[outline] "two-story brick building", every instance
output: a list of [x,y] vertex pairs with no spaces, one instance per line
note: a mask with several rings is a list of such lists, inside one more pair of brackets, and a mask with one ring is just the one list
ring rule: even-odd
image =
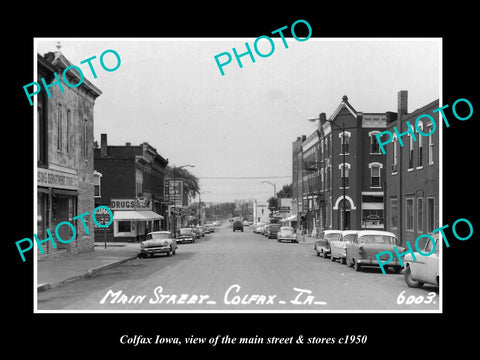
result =
[[[94,149],[95,169],[98,173],[97,179],[98,183],[95,198],[95,205],[105,205],[110,207],[114,214],[114,220],[106,234],[108,240],[121,241],[137,241],[143,239],[144,235],[150,231],[165,229],[166,225],[164,221],[167,205],[163,203],[164,197],[164,187],[165,171],[168,161],[157,153],[156,149],[145,142],[139,145],[132,145],[128,142],[124,145],[107,145],[107,134],[101,134],[101,147]],[[104,229],[96,230],[96,240],[103,241]]]
[[[58,76],[64,90],[62,92],[54,74],[62,74],[65,69],[72,65],[61,52],[49,52],[43,56],[37,54],[37,73],[38,79],[44,78],[49,87],[50,97],[42,90],[37,95],[37,180],[37,236],[40,241],[47,238],[46,228],[53,234],[57,224],[67,221],[73,224],[76,230],[76,238],[67,244],[55,241],[58,248],[54,249],[50,241],[45,242],[42,247],[45,254],[68,251],[72,253],[94,251],[93,222],[90,215],[94,207],[94,177],[93,142],[94,108],[96,98],[103,92],[85,78],[78,87],[70,87],[65,84],[62,76]],[[70,84],[80,83],[80,75],[71,67],[65,74]],[[71,239],[73,234],[69,227],[63,226],[58,228],[61,239]],[[89,235],[79,219],[71,221],[74,217],[87,211],[89,215],[84,217]]]
[[[385,158],[381,153],[375,135],[386,129],[388,113],[365,113],[356,111],[345,96],[328,120],[325,113],[320,113],[318,120],[318,129],[302,142],[302,165],[303,175],[301,184],[294,184],[293,188],[302,188],[304,196],[302,198],[303,207],[302,216],[310,233],[314,226],[317,230],[330,229],[341,229],[384,228],[384,202]],[[298,175],[291,180],[298,182]],[[300,202],[298,194],[295,201]]]
[[[391,143],[385,146],[387,188],[386,193],[386,220],[387,230],[396,233],[404,246],[407,241],[414,247],[414,242],[420,234],[430,233],[439,226],[439,125],[440,127],[438,112],[432,112],[440,106],[438,99],[408,114],[408,92],[403,90],[398,93],[398,111],[396,119],[388,124],[387,129],[393,134]],[[425,113],[435,119],[436,125],[427,117],[422,116],[415,127],[416,118]],[[407,134],[407,120],[414,130],[414,134]],[[400,140],[394,130],[395,126],[400,134],[405,133]],[[430,134],[424,137],[419,133],[418,128],[424,134]]]

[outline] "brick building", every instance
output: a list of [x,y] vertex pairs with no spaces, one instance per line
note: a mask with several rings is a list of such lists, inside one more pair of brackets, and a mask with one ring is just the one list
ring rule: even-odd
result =
[[[438,99],[408,114],[408,91],[399,91],[398,96],[398,111],[396,119],[388,124],[387,130],[393,133],[393,141],[385,146],[387,188],[386,193],[386,229],[395,233],[404,245],[408,241],[414,248],[414,241],[421,234],[430,233],[439,226],[439,125],[438,112],[432,112],[439,107]],[[428,114],[435,120],[436,124],[432,124],[431,120],[422,116],[418,123],[418,127],[423,134],[433,133],[428,136],[421,136],[415,126],[417,117],[423,114]],[[406,121],[415,129],[414,134],[405,134],[399,139],[393,128],[397,127],[399,135],[408,131]],[[400,140],[405,146],[400,146]]]
[[155,148],[145,142],[139,145],[134,146],[129,143],[118,146],[107,145],[107,134],[101,134],[101,147],[94,149],[95,169],[98,174],[96,178],[98,182],[95,199],[95,205],[105,205],[110,207],[114,214],[114,221],[105,234],[103,229],[97,229],[96,234],[96,240],[102,241],[107,234],[107,240],[124,241],[135,241],[142,240],[145,234],[151,231],[167,228],[164,220],[167,207],[163,202],[164,198],[164,187],[165,171],[168,161],[158,154]]
[[[94,247],[93,230],[93,222],[90,215],[94,207],[94,172],[93,145],[94,107],[96,98],[101,95],[101,91],[85,78],[79,86],[73,88],[66,85],[61,75],[66,67],[72,65],[59,51],[48,53],[43,56],[37,53],[37,73],[38,79],[44,78],[49,87],[50,97],[46,96],[44,88],[37,95],[37,234],[39,241],[47,238],[46,228],[53,234],[58,223],[66,221],[72,223],[76,229],[76,238],[67,244],[56,241],[57,249],[53,248],[50,241],[43,243],[44,254],[66,252],[73,253],[93,251]],[[71,67],[65,74],[70,84],[78,84],[81,76]],[[67,240],[73,238],[72,230],[65,225],[58,228],[61,239]],[[88,228],[88,236],[80,219],[72,221],[74,217],[85,212],[90,214],[84,218]],[[54,73],[58,74],[63,88],[63,93]]]
[[[303,228],[307,228],[309,233],[314,229],[318,231],[325,229],[341,229],[384,228],[385,157],[381,153],[375,135],[385,130],[390,113],[365,113],[356,111],[345,96],[328,120],[324,112],[319,115],[317,130],[303,140],[301,147],[302,160],[297,149],[297,176],[293,176],[293,195],[301,216]],[[298,149],[299,145],[294,141],[294,147]],[[299,182],[299,173],[303,174]]]

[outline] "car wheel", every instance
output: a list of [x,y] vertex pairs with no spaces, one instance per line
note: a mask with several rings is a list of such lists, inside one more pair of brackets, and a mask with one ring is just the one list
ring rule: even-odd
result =
[[412,278],[411,270],[409,266],[407,266],[405,270],[405,273],[404,278],[406,283],[409,287],[416,288],[420,288],[422,287],[424,283],[420,281],[417,281]]
[[391,266],[390,268],[395,274],[399,274],[401,272],[402,268],[401,266]]
[[359,271],[361,270],[361,266],[354,258],[353,260],[353,266],[355,270],[355,271]]
[[316,253],[318,257],[320,257],[320,253],[317,249],[316,252]]
[[322,256],[325,260],[327,258],[327,254],[325,250],[322,250]]
[[170,257],[172,254],[172,248],[170,248],[168,252],[166,254],[167,257]]
[[353,264],[347,257],[346,262],[346,264],[348,267],[352,267],[353,265]]
[[330,260],[333,262],[335,262],[336,258],[331,254],[330,256]]
[[340,264],[346,264],[346,258],[340,257],[339,260]]

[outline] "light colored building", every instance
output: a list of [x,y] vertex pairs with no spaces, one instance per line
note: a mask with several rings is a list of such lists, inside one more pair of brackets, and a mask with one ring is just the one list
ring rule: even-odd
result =
[[253,219],[254,224],[263,223],[268,223],[270,218],[270,211],[268,208],[268,203],[267,201],[263,201],[255,200],[253,204]]

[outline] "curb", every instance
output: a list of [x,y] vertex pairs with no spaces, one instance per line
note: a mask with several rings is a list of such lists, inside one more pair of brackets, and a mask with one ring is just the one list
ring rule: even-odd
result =
[[62,286],[71,282],[84,278],[88,278],[101,271],[115,266],[133,259],[137,259],[137,255],[132,256],[97,267],[91,269],[82,275],[77,275],[67,279],[54,283],[43,283],[37,285],[37,292],[40,292],[52,289],[58,287]]

